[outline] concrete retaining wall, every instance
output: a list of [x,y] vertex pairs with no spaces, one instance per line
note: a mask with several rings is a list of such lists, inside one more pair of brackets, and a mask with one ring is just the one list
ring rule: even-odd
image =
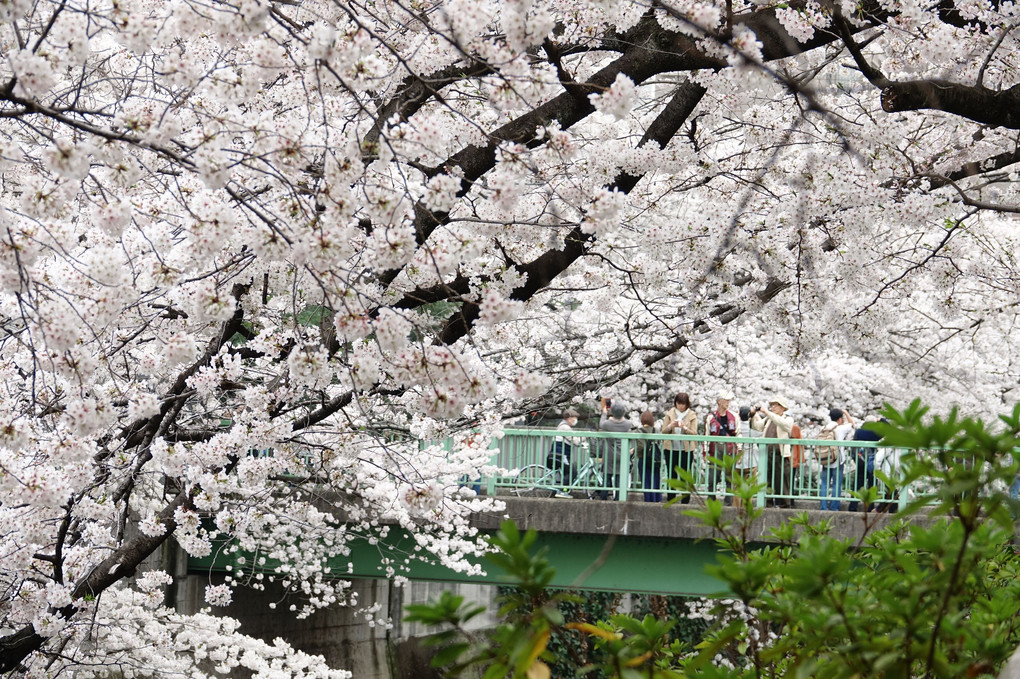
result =
[[[212,610],[241,620],[241,632],[270,642],[279,637],[302,651],[324,656],[331,667],[350,670],[356,679],[438,679],[438,675],[428,666],[432,651],[421,646],[421,638],[434,631],[421,625],[402,623],[404,605],[423,603],[438,597],[443,590],[450,590],[488,608],[487,612],[471,621],[472,629],[492,626],[495,621],[493,601],[496,588],[489,585],[413,582],[397,588],[390,581],[375,579],[353,580],[353,590],[358,593],[359,609],[380,603],[379,615],[391,618],[392,628],[381,625],[369,626],[364,618],[348,607],[334,606],[316,612],[304,620],[297,620],[285,609],[289,606],[280,585],[267,585],[265,591],[238,590],[230,607]],[[183,613],[193,613],[206,606],[204,599],[205,587],[222,579],[190,574],[182,580],[176,589],[176,609]],[[270,602],[277,602],[277,610],[269,608]]]

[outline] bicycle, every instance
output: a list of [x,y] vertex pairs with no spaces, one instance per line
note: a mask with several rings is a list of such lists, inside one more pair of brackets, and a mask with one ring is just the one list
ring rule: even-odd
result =
[[[543,464],[532,464],[522,468],[514,478],[515,486],[512,492],[518,496],[525,495],[535,497],[551,497],[572,498],[571,490],[585,490],[590,500],[605,487],[604,477],[599,467],[600,460],[590,456],[587,461],[578,471],[572,482],[566,485],[562,484],[562,474],[560,469],[551,469]],[[597,487],[593,491],[592,486]]]

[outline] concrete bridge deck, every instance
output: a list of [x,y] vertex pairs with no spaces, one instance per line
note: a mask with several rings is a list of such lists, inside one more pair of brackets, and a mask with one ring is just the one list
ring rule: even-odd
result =
[[[691,505],[540,498],[505,497],[504,513],[479,513],[471,517],[471,525],[484,533],[494,533],[506,518],[513,519],[522,530],[535,529],[539,534],[535,549],[543,549],[557,573],[550,586],[556,587],[624,592],[704,596],[723,592],[725,585],[706,572],[706,566],[716,563],[720,551],[712,539],[718,536],[698,518],[684,513]],[[399,574],[413,580],[482,584],[507,584],[507,576],[490,567],[484,557],[475,560],[486,571],[485,575],[467,575],[427,561],[413,560],[406,564],[406,556],[416,553],[414,537],[400,530],[391,530],[386,540],[373,545],[361,539],[352,544],[352,553],[330,566],[332,574],[345,578],[385,578],[385,563],[401,565]],[[886,525],[895,515],[807,510],[809,522],[830,521],[832,535],[857,541],[868,531]],[[767,544],[773,531],[800,511],[768,508],[753,523],[748,536],[753,543]],[[240,554],[231,556],[219,550],[217,555],[203,559],[189,559],[187,571],[194,574],[224,572]],[[737,509],[723,508],[724,518],[736,518]]]
[[[632,501],[624,502],[585,500],[572,500],[499,496],[506,504],[505,518],[513,519],[522,530],[534,529],[542,533],[638,537],[693,541],[717,537],[699,518],[687,515],[684,510],[698,507],[695,505],[669,505]],[[833,536],[858,540],[866,531],[885,526],[898,515],[874,512],[822,511],[815,509],[794,509],[766,508],[752,526],[751,535],[756,542],[768,543],[771,531],[795,516],[807,511],[810,523],[831,522]],[[495,531],[503,518],[495,514],[475,514],[470,523],[481,530]],[[723,518],[736,519],[738,508],[724,507]],[[924,517],[913,516],[911,521],[924,520]]]

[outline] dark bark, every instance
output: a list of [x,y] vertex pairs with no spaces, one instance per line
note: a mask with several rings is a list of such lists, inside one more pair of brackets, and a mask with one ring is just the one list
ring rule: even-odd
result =
[[[543,289],[583,255],[594,240],[594,235],[584,233],[580,226],[575,226],[565,238],[563,250],[550,249],[529,263],[514,265],[526,278],[526,283],[511,294],[512,299],[526,301]],[[689,81],[682,84],[666,106],[649,127],[638,146],[654,141],[661,149],[674,137],[702,99],[706,91],[702,86]],[[440,335],[440,342],[451,344],[467,334],[478,316],[480,306],[473,302],[465,302],[459,311],[447,323]],[[623,173],[608,188],[628,194],[642,177]],[[461,294],[467,293],[467,282],[463,281],[465,288]]]
[[[555,121],[565,130],[589,116],[594,110],[586,95],[604,91],[621,72],[638,84],[658,74],[724,68],[727,63],[702,53],[690,37],[662,29],[652,15],[648,15],[626,35],[614,37],[614,44],[630,44],[623,54],[584,83],[565,82],[565,92],[491,133],[490,143],[483,147],[469,146],[456,153],[428,174],[432,175],[458,168],[464,177],[459,195],[465,195],[476,181],[496,165],[496,147],[507,141],[535,147],[545,142],[536,138],[536,130]],[[837,41],[838,35],[818,30],[810,41],[801,44],[790,36],[777,19],[775,9],[769,7],[742,18],[742,22],[755,32],[762,44],[762,57],[767,61],[788,57]],[[567,268],[588,246],[590,238],[575,228],[566,238],[564,250],[550,250],[529,264],[516,266],[529,276],[527,285],[514,293],[514,299],[527,299]],[[450,283],[410,292],[394,306],[398,308],[412,308],[442,300],[455,299],[468,292],[468,281],[459,277]],[[466,335],[477,317],[478,307],[466,302],[441,333],[441,342],[451,343]],[[449,223],[449,214],[430,211],[421,203],[414,208],[417,244],[422,245],[439,226]],[[628,193],[640,178],[623,175],[616,180],[616,189]],[[650,128],[648,134],[664,147],[676,133],[662,134]],[[400,272],[394,270],[380,275],[380,283],[387,286]],[[882,10],[868,2],[870,21],[878,21]],[[667,125],[673,114],[665,110],[654,124]],[[846,30],[854,32],[864,29],[853,27]],[[692,96],[687,92],[681,99]]]
[[[703,54],[690,37],[662,29],[650,14],[620,40],[631,45],[623,54],[584,83],[565,82],[565,92],[489,134],[490,143],[483,147],[469,146],[454,154],[444,163],[427,173],[432,176],[458,168],[463,176],[460,195],[466,194],[476,181],[496,165],[496,148],[503,142],[520,143],[532,148],[544,143],[536,138],[536,130],[556,121],[562,129],[568,129],[595,111],[588,98],[589,94],[603,92],[622,72],[638,85],[659,74],[723,68],[727,65],[723,60]],[[768,61],[789,57],[833,42],[837,37],[832,33],[820,31],[808,42],[800,43],[793,39],[779,23],[773,8],[758,11],[742,20],[761,39],[763,58]],[[449,214],[432,212],[421,203],[415,207],[415,222],[418,245],[423,244],[436,228],[448,222]],[[390,271],[381,277],[381,282],[388,285],[399,271]]]
[[1020,129],[1020,85],[1000,91],[941,80],[916,80],[890,83],[882,90],[881,99],[883,110],[889,113],[922,110],[938,110],[967,118],[976,122],[1013,129]]
[[491,72],[491,67],[483,61],[479,60],[467,65],[457,64],[448,67],[436,73],[426,76],[412,75],[405,78],[396,96],[386,102],[375,115],[375,123],[365,136],[365,141],[370,145],[375,145],[383,127],[396,115],[402,120],[407,120],[433,98],[439,98],[442,89],[457,82],[482,76]]
[[945,175],[948,180],[954,181],[990,172],[996,171],[1020,162],[1020,147],[1011,151],[1001,153],[978,162],[965,163],[959,170]]

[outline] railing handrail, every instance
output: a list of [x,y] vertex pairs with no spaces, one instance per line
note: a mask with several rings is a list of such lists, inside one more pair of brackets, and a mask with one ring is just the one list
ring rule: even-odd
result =
[[767,438],[762,436],[746,437],[720,436],[680,434],[646,433],[636,429],[630,432],[611,432],[579,429],[563,430],[552,428],[508,428],[503,430],[503,435],[543,438],[555,437],[572,438],[627,439],[647,439],[656,440],[733,443],[780,445],[785,444],[819,447],[829,446],[863,448],[891,447],[881,442],[849,440],[840,441],[836,440],[797,438]]

